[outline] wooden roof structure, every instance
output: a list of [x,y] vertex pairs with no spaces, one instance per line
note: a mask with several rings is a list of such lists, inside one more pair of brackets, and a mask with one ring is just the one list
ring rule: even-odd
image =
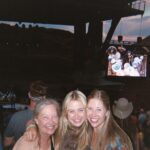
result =
[[[143,10],[145,6],[141,6],[137,0],[12,0],[14,1],[8,0],[1,0],[0,3],[0,20],[7,21],[32,22],[35,23],[60,24],[73,25],[80,22],[85,23],[90,22],[94,18],[98,18],[101,20],[110,20],[114,18],[115,17],[122,17],[134,15],[143,14]],[[141,7],[143,8],[138,8]]]

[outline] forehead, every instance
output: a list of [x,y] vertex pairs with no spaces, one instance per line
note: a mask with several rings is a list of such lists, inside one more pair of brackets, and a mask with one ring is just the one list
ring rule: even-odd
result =
[[47,105],[43,106],[43,107],[39,113],[40,114],[50,114],[57,113],[56,107],[53,105]]
[[89,100],[87,105],[89,106],[87,107],[104,107],[104,105],[101,99],[93,98]]
[[77,107],[84,107],[84,104],[79,100],[72,100],[68,103],[67,108],[68,109],[73,109]]

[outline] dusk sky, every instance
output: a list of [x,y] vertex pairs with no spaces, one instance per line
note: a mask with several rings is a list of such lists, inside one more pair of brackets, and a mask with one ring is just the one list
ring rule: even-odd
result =
[[[117,40],[117,36],[121,34],[122,36],[123,34],[123,40],[128,41],[136,41],[136,40],[138,36],[142,36],[144,38],[150,35],[150,0],[146,0],[146,6],[145,11],[143,17],[141,17],[141,15],[134,16],[130,17],[122,18],[116,29],[116,30],[112,38],[112,39]],[[74,31],[73,26],[65,26],[55,25],[51,25],[51,27],[56,28],[60,28],[66,30],[68,30],[72,32]],[[110,22],[112,22],[109,20],[104,22],[104,39],[106,35],[110,26]]]
[[[141,15],[134,16],[125,18],[123,18],[117,28],[115,33],[114,34],[113,39],[117,39],[115,35],[122,34],[124,38],[122,38],[126,41],[127,40],[135,41],[138,36],[142,36],[144,38],[150,35],[150,0],[146,0],[146,6],[145,11],[143,17],[141,17]],[[107,21],[106,25],[107,27],[109,23]],[[107,30],[106,28],[105,32]]]

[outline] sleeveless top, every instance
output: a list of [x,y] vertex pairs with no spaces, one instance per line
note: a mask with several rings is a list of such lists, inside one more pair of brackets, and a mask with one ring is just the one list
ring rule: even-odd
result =
[[54,144],[52,138],[51,139],[51,150],[56,150],[54,148]]

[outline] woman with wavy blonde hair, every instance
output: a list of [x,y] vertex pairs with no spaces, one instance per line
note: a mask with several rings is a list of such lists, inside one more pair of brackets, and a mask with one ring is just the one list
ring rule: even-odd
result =
[[101,90],[95,90],[91,92],[92,93],[88,96],[87,113],[87,118],[91,126],[91,131],[90,129],[89,134],[91,138],[91,149],[94,150],[133,150],[132,144],[128,136],[127,135],[120,127],[116,122],[113,117],[111,113],[110,106],[110,102],[109,97],[105,91]]
[[55,144],[56,150],[86,150],[88,146],[88,141],[87,128],[88,126],[86,118],[86,108],[87,102],[86,97],[81,91],[77,90],[73,91],[72,91],[67,94],[64,100],[62,108],[62,114],[60,120],[59,129],[57,134],[56,135]]

